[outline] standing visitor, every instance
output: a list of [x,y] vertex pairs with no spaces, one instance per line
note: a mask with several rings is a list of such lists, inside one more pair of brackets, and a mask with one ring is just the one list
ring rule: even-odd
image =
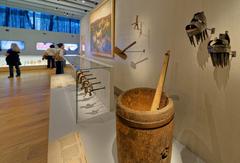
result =
[[47,58],[46,56],[47,60],[47,68],[55,68],[55,62],[54,58],[56,53],[55,45],[50,45],[50,49],[49,47],[46,51]]
[[64,49],[64,45],[63,43],[59,43],[58,45],[57,43],[58,48],[55,56],[56,66],[56,74],[64,74],[64,55],[65,51]]
[[14,74],[14,68],[12,67],[15,67],[16,71],[16,77],[20,77],[21,73],[19,65],[20,66],[21,64],[19,54],[20,53],[20,49],[16,43],[12,43],[11,46],[12,47],[8,50],[7,51],[6,56],[6,60],[7,64],[9,67],[9,74],[8,78],[13,78]]

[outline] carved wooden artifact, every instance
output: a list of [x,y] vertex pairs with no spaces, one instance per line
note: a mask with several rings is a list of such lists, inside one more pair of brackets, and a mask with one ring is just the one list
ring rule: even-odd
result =
[[155,89],[145,88],[138,88],[126,92],[118,98],[117,113],[116,128],[117,136],[117,140],[118,162],[121,163],[170,163],[171,159],[172,144],[173,132],[173,123],[174,111],[173,104],[172,100],[163,95],[160,107],[162,109],[155,111],[149,111],[151,107],[155,92]]
[[114,53],[116,54],[121,58],[125,60],[127,59],[127,54],[125,52],[130,48],[136,44],[136,41],[135,41],[129,45],[124,49],[122,50],[116,46],[114,49]]
[[200,42],[204,42],[202,41],[209,37],[207,30],[207,20],[205,15],[204,12],[199,12],[195,14],[194,15],[190,23],[185,28],[186,31],[189,38],[191,44],[195,46],[196,46],[195,41],[195,39],[198,45],[199,43]]
[[236,57],[236,53],[235,51],[231,51],[230,38],[228,34],[228,31],[225,31],[225,33],[219,35],[219,38],[215,38],[215,39],[210,41],[208,44],[208,51],[211,57],[212,63],[214,67],[222,67],[222,68],[230,65],[231,56],[232,57]]
[[168,98],[161,92],[163,85],[167,69],[167,65],[169,58],[169,51],[165,57],[165,63],[164,61],[162,72],[157,90],[149,88],[138,88],[130,90],[126,92],[119,96],[117,104],[117,110],[116,127],[117,139],[118,161],[120,163],[170,163],[171,161],[172,142],[173,134],[173,124],[174,112],[173,101],[169,98]]

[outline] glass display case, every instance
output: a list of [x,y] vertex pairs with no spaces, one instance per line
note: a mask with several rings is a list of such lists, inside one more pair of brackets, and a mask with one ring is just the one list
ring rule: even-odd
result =
[[[22,55],[20,56],[21,66],[40,66],[47,65],[47,61],[46,60],[42,60],[42,56],[35,55],[37,56],[31,55]],[[0,68],[3,67],[8,67],[5,60],[6,57],[3,55],[1,55],[0,58]]]
[[[74,92],[75,96],[75,109],[74,113],[76,114],[76,123],[89,119],[110,111],[111,103],[110,104],[112,91],[111,80],[111,72],[112,66],[101,62],[81,56],[77,55],[66,55],[65,58],[70,64],[72,68],[72,74],[76,81],[76,88]],[[73,98],[73,92],[71,96]]]
[[[42,60],[42,56],[40,55],[20,55],[21,67],[25,67],[40,66],[45,66],[47,65],[47,61],[46,59]],[[0,55],[0,68],[3,67],[8,67],[8,65],[6,63],[6,56],[4,55]],[[69,64],[68,60],[67,62],[66,60],[66,64]]]

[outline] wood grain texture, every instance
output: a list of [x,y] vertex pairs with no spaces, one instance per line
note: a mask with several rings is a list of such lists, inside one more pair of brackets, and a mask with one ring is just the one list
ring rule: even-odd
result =
[[43,70],[29,71],[23,72],[21,78],[7,79],[8,73],[1,73],[0,76],[0,141],[0,163],[47,163],[48,141],[48,133],[49,113],[50,91],[50,74],[54,73],[54,70],[48,71],[50,70]]
[[165,54],[164,59],[164,60],[161,72],[160,77],[156,91],[152,104],[151,109],[151,111],[155,111],[159,109],[159,107],[162,95],[165,79],[167,71],[170,55],[170,51],[169,51]]
[[117,136],[117,140],[118,162],[121,163],[170,163],[171,161],[172,142],[173,136],[173,122],[174,112],[173,103],[171,99],[167,99],[164,95],[160,104],[160,110],[150,111],[151,105],[154,97],[155,91],[154,89],[146,88],[137,88],[128,91],[121,95],[118,99],[117,107],[116,130]]

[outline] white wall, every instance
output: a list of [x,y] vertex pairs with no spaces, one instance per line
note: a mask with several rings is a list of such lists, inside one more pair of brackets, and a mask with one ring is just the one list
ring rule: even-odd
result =
[[[240,89],[238,86],[240,79],[238,67],[239,57],[233,59],[230,67],[223,69],[214,69],[209,58],[207,56],[206,47],[201,45],[199,49],[186,48],[189,46],[179,39],[176,46],[183,58],[191,58],[188,56],[193,56],[192,60],[188,60],[188,64],[178,63],[178,72],[176,72],[179,78],[176,87],[176,92],[182,92],[182,97],[183,97],[177,106],[177,112],[179,115],[176,122],[176,136],[195,151],[206,158],[209,162],[218,163],[234,163],[239,162],[240,156],[239,157],[240,143],[239,138],[240,132],[240,128],[237,121],[240,119],[239,109],[240,103],[239,99]],[[221,0],[214,0],[210,1],[204,0],[202,2],[203,8],[206,13],[208,19],[209,27],[216,27],[217,33],[214,37],[228,29],[231,37],[232,50],[237,50],[238,54],[240,53],[239,39],[240,15],[239,6],[240,8],[240,2],[237,0],[231,0],[227,1]],[[185,78],[184,75],[188,78],[186,83],[181,83],[181,78]],[[184,20],[184,13],[179,10],[179,16],[182,12],[180,20]],[[193,74],[186,73],[186,69],[190,69]],[[178,38],[184,38],[184,34],[178,36]],[[194,63],[194,65],[190,65],[189,62]]]
[[[162,54],[169,49],[172,51],[171,58],[165,90],[170,95],[175,94],[179,96],[180,100],[175,102],[176,115],[175,118],[175,137],[204,159],[209,163],[235,163],[239,162],[240,140],[239,142],[240,128],[238,121],[240,118],[240,99],[239,101],[240,89],[237,84],[240,83],[239,57],[233,59],[230,67],[222,69],[215,69],[212,65],[206,47],[208,40],[196,48],[191,46],[184,29],[191,19],[194,13],[200,11],[204,10],[208,19],[209,27],[216,27],[216,33],[213,37],[226,30],[230,31],[232,46],[232,50],[236,50],[240,53],[239,37],[240,23],[240,1],[236,0],[214,0],[210,1],[204,0],[152,0],[147,2],[143,0],[117,0],[116,17],[116,45],[122,48],[136,39],[138,44],[132,49],[140,49],[144,48],[147,50],[146,54],[129,54],[128,61],[124,61],[116,57],[112,60],[96,58],[115,65],[113,84],[125,90],[135,87],[156,87],[159,76],[162,59]],[[134,22],[135,15],[139,15],[144,24],[143,27],[144,34],[140,37],[133,31],[130,24]],[[83,33],[89,41],[89,25],[88,16],[83,19],[81,26]],[[149,57],[149,60],[139,65],[136,70],[130,67],[130,62],[139,60],[145,57]],[[90,48],[87,48],[87,53],[91,58]]]
[[61,43],[59,42],[68,43],[79,43],[79,35],[63,33],[51,32],[44,31],[30,30],[21,29],[13,28],[6,28],[10,30],[9,32],[5,31],[6,27],[0,27],[0,40],[21,40],[25,42],[25,50],[20,54],[25,55],[42,55],[42,51],[37,51],[36,48],[36,42],[48,42]]

